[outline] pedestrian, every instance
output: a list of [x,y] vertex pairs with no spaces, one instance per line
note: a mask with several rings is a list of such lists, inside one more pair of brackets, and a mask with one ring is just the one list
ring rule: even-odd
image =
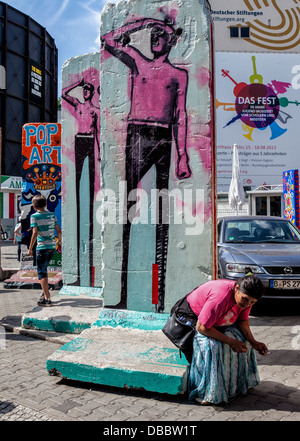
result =
[[21,244],[22,240],[21,227],[21,217],[18,218],[18,222],[16,225],[14,232],[14,244],[18,244],[18,255],[17,259],[20,263],[21,257]]
[[33,255],[33,248],[37,240],[36,255],[36,261],[38,277],[40,281],[43,293],[37,304],[41,306],[52,306],[49,290],[48,281],[48,275],[47,270],[56,248],[56,241],[54,233],[56,231],[58,238],[58,244],[61,244],[61,230],[58,224],[55,214],[46,210],[47,201],[45,197],[41,195],[33,196],[32,203],[33,207],[36,212],[30,217],[30,225],[32,229],[32,237],[27,255]]
[[2,224],[2,221],[0,225],[1,229],[1,240],[7,240],[8,236],[6,231],[5,231]]
[[239,393],[246,394],[248,389],[260,383],[255,354],[255,349],[262,355],[266,355],[268,350],[265,344],[255,340],[249,325],[249,316],[252,306],[262,297],[264,290],[261,280],[247,268],[245,276],[236,281],[220,279],[204,283],[186,296],[184,303],[181,307],[185,313],[188,308],[197,318],[196,330],[193,342],[193,352],[188,383],[189,399],[193,399],[202,404],[227,402]]

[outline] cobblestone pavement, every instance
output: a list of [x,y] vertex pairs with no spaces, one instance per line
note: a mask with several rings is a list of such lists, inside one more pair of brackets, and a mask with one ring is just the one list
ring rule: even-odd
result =
[[30,408],[19,405],[14,404],[8,401],[0,401],[0,421],[52,421],[54,420],[43,415],[42,413],[34,411]]
[[[300,421],[300,326],[299,303],[289,307],[296,315],[260,315],[251,317],[251,329],[257,340],[265,342],[271,353],[265,357],[258,356],[258,362],[261,384],[252,390],[245,396],[238,397],[226,405],[210,406],[202,406],[188,400],[186,395],[175,397],[139,391],[130,391],[61,379],[49,376],[46,369],[47,358],[62,345],[53,339],[42,339],[20,334],[21,315],[35,306],[40,291],[35,290],[3,289],[3,284],[0,285],[0,421],[28,420],[51,421],[89,421],[122,422],[145,421],[149,423],[170,421],[179,422],[218,421]],[[280,313],[284,312],[281,307]]]
[[8,240],[4,241],[1,240],[1,268],[4,269],[18,269],[20,268],[20,264],[17,260],[17,251],[18,247],[16,243],[15,245],[12,240]]

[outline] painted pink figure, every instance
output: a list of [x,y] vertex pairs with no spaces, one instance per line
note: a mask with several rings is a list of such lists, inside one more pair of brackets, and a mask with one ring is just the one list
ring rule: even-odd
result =
[[[85,159],[88,158],[90,199],[89,208],[89,280],[90,286],[93,286],[93,220],[94,202],[95,180],[95,146],[98,153],[98,160],[100,160],[99,129],[98,127],[99,121],[99,108],[94,105],[92,101],[95,91],[93,85],[82,79],[81,81],[68,87],[63,90],[62,98],[74,108],[74,116],[76,119],[78,132],[75,136],[75,163],[76,197],[77,205],[76,209],[77,217],[77,260],[78,264],[77,279],[72,285],[80,285],[80,231],[81,227],[80,222],[80,180]],[[82,102],[70,93],[77,88],[82,89],[83,98]]]
[[[177,153],[176,174],[179,179],[188,178],[191,174],[186,146],[187,127],[186,97],[188,82],[188,72],[171,64],[168,58],[171,49],[176,43],[181,32],[159,20],[145,18],[135,21],[107,34],[102,37],[103,46],[112,55],[129,67],[131,79],[131,104],[128,118],[126,152],[125,177],[127,183],[127,214],[134,203],[128,197],[132,190],[136,190],[140,181],[154,164],[156,171],[156,190],[168,190],[172,140],[175,141]],[[169,207],[168,198],[160,199],[158,218],[156,229],[156,262],[159,268],[159,302],[156,309],[161,313],[164,309],[164,298],[169,224],[163,221],[163,211],[169,213]],[[127,308],[127,275],[129,244],[131,224],[128,220],[123,229],[122,291],[120,303],[114,307]],[[148,58],[135,47],[130,44],[130,34],[147,28],[151,29],[150,46],[153,58]]]

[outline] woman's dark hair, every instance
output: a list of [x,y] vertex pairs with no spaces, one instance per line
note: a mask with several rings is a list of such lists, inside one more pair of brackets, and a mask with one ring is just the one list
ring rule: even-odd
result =
[[245,269],[245,276],[240,278],[236,283],[239,285],[239,291],[242,293],[254,298],[258,300],[263,296],[265,288],[264,288],[263,284],[259,278],[259,277],[252,273],[252,272],[251,268],[247,267]]

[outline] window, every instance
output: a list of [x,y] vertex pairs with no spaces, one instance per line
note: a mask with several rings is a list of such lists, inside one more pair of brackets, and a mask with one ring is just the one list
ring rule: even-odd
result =
[[248,27],[241,27],[240,30],[241,34],[241,38],[250,38],[250,28]]
[[283,216],[282,209],[283,203],[281,195],[273,195],[259,196],[253,195],[252,202],[251,214],[258,215],[279,216],[279,217]]
[[250,27],[246,26],[231,26],[229,27],[230,31],[230,38],[250,38]]
[[270,215],[273,216],[281,216],[281,197],[279,196],[271,196],[270,199]]
[[233,38],[238,38],[239,36],[239,28],[237,27],[230,27],[230,37]]
[[267,215],[267,197],[257,197],[255,198],[256,202],[256,215]]

